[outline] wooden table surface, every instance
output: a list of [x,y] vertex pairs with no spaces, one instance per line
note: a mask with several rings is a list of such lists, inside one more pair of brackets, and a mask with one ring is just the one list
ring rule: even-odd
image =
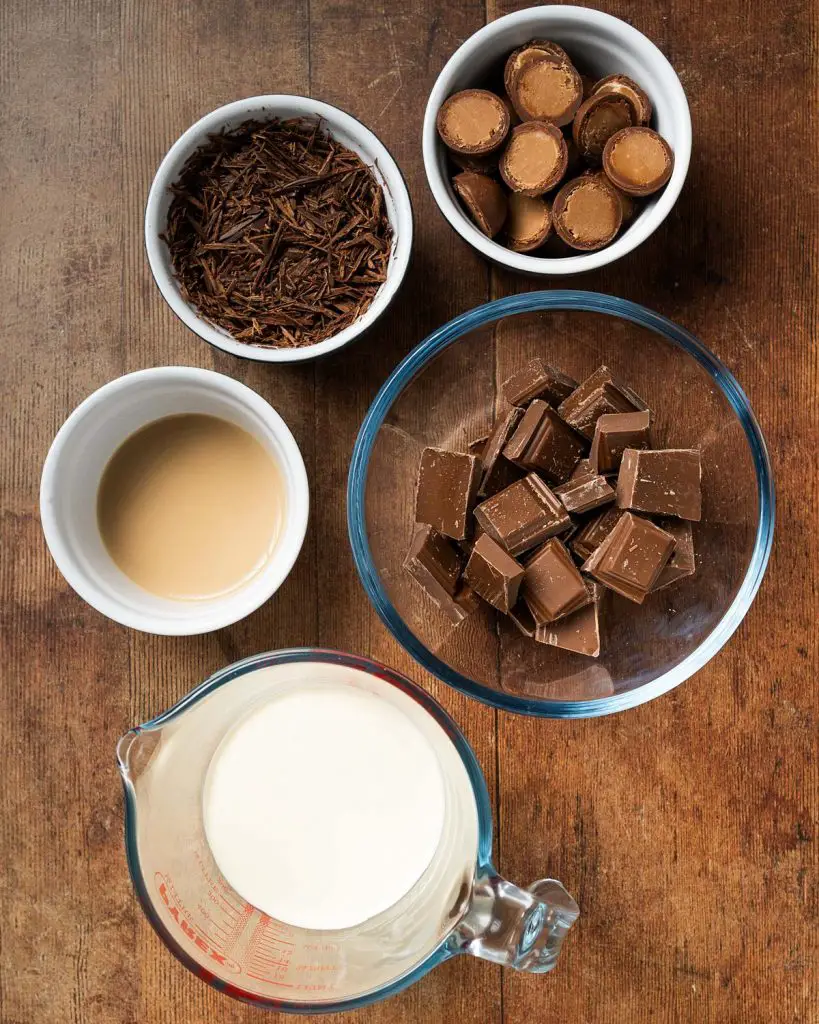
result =
[[[530,720],[494,711],[448,690],[412,665],[371,611],[355,574],[346,539],[344,486],[355,431],[379,385],[395,363],[431,329],[490,297],[535,287],[525,280],[491,271],[449,228],[433,203],[423,175],[420,130],[426,95],[446,59],[470,33],[508,9],[492,0],[423,0],[418,3],[232,0],[5,0],[0,6],[0,336],[2,340],[2,690],[0,845],[0,1020],[2,1024],[249,1021],[263,1017],[196,981],[167,953],[139,911],[127,876],[114,742],[125,729],[167,708],[213,670],[244,655],[283,646],[319,643],[377,657],[422,682],[449,709],[471,739],[495,795],[498,866],[521,884],[546,873],[561,878],[583,908],[557,971],[548,977],[523,976],[463,957],[449,963],[397,998],[355,1014],[361,1022],[612,1022],[818,1022],[817,729],[817,207],[816,28],[809,0],[611,1],[605,9],[632,22],[659,45],[680,73],[694,116],[694,154],[685,192],[661,231],[617,265],[565,284],[622,295],[655,308],[697,333],[733,370],[749,394],[770,446],[778,487],[778,529],[770,569],[752,611],[726,649],[678,691],[622,715],[591,721]],[[255,366],[211,351],[173,317],[151,280],[143,250],[142,213],[151,176],[169,144],[200,115],[229,100],[265,92],[306,93],[348,109],[381,135],[407,176],[416,214],[416,257],[394,314],[342,357],[297,368]],[[125,371],[174,362],[211,367],[239,378],[268,398],[291,426],[306,458],[315,510],[303,555],[276,599],[243,623],[213,635],[181,640],[140,635],[107,621],[74,596],[47,555],[38,518],[38,481],[44,454],[63,418],[92,390]]]

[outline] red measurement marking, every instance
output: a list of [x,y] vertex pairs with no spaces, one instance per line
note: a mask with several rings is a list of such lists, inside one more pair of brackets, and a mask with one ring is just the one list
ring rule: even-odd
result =
[[181,901],[176,895],[173,885],[159,871],[155,875],[155,882],[161,899],[167,909],[169,916],[174,920],[181,931],[196,947],[206,954],[219,965],[234,973],[241,973],[241,966],[222,952],[196,927],[187,914]]

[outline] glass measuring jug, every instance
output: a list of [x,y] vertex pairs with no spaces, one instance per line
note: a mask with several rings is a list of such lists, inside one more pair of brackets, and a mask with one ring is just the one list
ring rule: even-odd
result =
[[[118,743],[117,756],[125,793],[125,840],[130,873],[144,912],[169,950],[198,977],[234,997],[274,1010],[313,1013],[354,1008],[399,992],[437,964],[464,952],[521,970],[543,973],[554,967],[561,943],[580,911],[560,883],[546,878],[523,890],[501,878],[491,864],[491,813],[485,782],[473,752],[453,721],[431,697],[404,677],[376,663],[334,651],[301,649],[254,656],[220,671],[156,719],[125,734]],[[412,888],[392,907],[352,928],[330,931],[300,929],[267,916],[247,902],[225,881],[210,852],[203,824],[203,792],[208,765],[226,734],[249,713],[291,688],[340,683],[376,694],[411,719],[435,751],[445,786],[444,826],[433,860]]]

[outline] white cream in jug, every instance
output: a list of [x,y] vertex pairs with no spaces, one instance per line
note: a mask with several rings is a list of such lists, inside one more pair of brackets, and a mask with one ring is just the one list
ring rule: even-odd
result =
[[307,929],[339,929],[355,926],[392,906],[417,882],[433,858],[443,830],[445,798],[441,769],[433,748],[413,722],[387,700],[364,690],[341,683],[289,690],[257,708],[229,732],[216,751],[207,773],[204,794],[204,827],[213,856],[225,879],[245,900],[275,919]]

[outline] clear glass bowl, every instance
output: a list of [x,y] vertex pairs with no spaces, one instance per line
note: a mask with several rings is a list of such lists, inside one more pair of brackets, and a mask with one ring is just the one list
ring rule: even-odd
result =
[[[747,398],[732,374],[701,342],[677,324],[635,303],[591,292],[558,290],[516,295],[488,303],[454,319],[430,335],[403,360],[384,384],[364,419],[354,448],[348,483],[348,526],[355,564],[369,599],[392,634],[424,668],[460,691],[505,710],[556,718],[597,716],[635,706],[676,687],[706,664],[727,641],[747,613],[763,577],[771,549],[774,518],[774,489],[766,444]],[[428,444],[459,450],[489,431],[498,407],[498,385],[518,366],[537,355],[580,380],[604,362],[647,401],[653,413],[656,446],[700,448],[703,459],[703,521],[694,527],[697,574],[649,597],[641,607],[612,594],[605,607],[600,658],[592,659],[533,642],[486,605],[456,627],[440,612],[402,567],[413,530],[415,481],[421,452]]]

